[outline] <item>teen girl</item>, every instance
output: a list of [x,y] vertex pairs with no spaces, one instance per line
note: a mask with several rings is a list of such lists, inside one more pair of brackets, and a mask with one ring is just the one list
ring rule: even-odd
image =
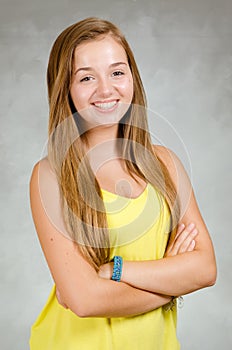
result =
[[30,185],[32,215],[41,245],[55,284],[45,306],[31,329],[30,350],[142,350],[176,350],[181,348],[176,335],[176,297],[215,284],[216,268],[214,252],[207,228],[200,214],[189,179],[180,161],[172,151],[162,146],[152,145],[147,123],[145,94],[133,54],[125,38],[117,27],[108,21],[95,18],[88,18],[65,29],[57,38],[51,51],[48,65],[47,78],[50,111],[49,128],[48,155],[37,163],[33,170]]

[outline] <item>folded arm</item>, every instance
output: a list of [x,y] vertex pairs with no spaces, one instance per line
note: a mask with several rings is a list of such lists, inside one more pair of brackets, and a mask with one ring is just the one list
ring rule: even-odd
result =
[[[155,150],[157,155],[164,163],[167,167],[171,175],[180,197],[181,205],[181,218],[180,223],[184,224],[184,228],[180,228],[177,237],[176,230],[174,230],[164,258],[158,260],[148,261],[123,261],[122,281],[127,283],[132,286],[156,293],[177,296],[189,293],[196,290],[213,285],[216,279],[216,265],[213,247],[207,228],[200,213],[190,182],[188,177],[179,159],[170,151],[163,147],[159,147]],[[101,268],[102,278],[106,271],[112,270],[112,264]],[[194,223],[195,227],[189,227],[188,223]]]
[[30,183],[30,193],[32,213],[38,237],[50,270],[57,288],[58,301],[65,307],[69,308],[76,314],[81,317],[118,317],[135,315],[150,311],[168,303],[171,299],[171,297],[144,291],[133,287],[125,283],[120,283],[100,278],[95,270],[85,259],[80,252],[77,244],[70,239],[63,223],[61,209],[59,203],[59,191],[55,176],[52,172],[48,162],[45,158],[34,167]]

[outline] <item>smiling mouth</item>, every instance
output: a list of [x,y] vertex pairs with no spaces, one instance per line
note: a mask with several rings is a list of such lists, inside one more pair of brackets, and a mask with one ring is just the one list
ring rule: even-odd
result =
[[99,109],[106,111],[111,110],[118,102],[118,100],[113,100],[115,101],[105,102],[100,102],[102,103],[98,102],[92,104]]

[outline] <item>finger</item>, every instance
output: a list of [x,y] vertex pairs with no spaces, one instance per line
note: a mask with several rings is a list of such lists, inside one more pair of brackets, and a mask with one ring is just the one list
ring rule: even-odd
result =
[[[181,246],[185,241],[189,235],[195,227],[195,225],[196,224],[192,223],[186,227],[179,235],[175,240],[173,245],[172,252],[174,255],[178,254]],[[190,243],[191,242],[188,242],[188,246]]]
[[182,238],[186,236],[195,228],[195,224],[193,223],[189,224],[189,225],[185,227],[183,223],[183,227],[182,225],[180,226],[185,228],[181,229],[178,229],[178,233],[176,234],[174,242],[175,241],[177,241],[181,236],[181,240],[184,239]]
[[172,238],[174,239],[171,239],[166,250],[165,256],[166,255],[168,255],[171,251],[173,248],[173,244],[174,246],[175,241],[183,231],[185,229],[185,225],[186,224],[182,223],[178,225],[178,229],[177,229],[175,237]]
[[[183,222],[178,227],[175,238],[172,242],[170,242],[166,250],[165,256],[174,256],[178,254],[179,253],[185,252],[189,246],[192,240],[195,236],[195,230],[192,236],[188,239],[189,234],[195,229],[195,224],[193,223],[189,224],[186,228]],[[188,240],[189,241],[185,242],[187,238]]]
[[193,240],[197,235],[198,234],[198,230],[195,228],[194,230],[190,232],[186,238],[182,243],[179,248],[178,253],[183,253],[187,251],[188,249],[188,248]]
[[178,238],[185,228],[185,224],[183,223],[181,223],[178,227],[176,234],[174,238],[174,241]]
[[193,251],[196,245],[195,239],[194,241],[193,239],[189,246],[187,250],[189,252]]
[[177,236],[185,229],[185,225],[186,224],[182,223],[178,225],[178,227],[176,235]]

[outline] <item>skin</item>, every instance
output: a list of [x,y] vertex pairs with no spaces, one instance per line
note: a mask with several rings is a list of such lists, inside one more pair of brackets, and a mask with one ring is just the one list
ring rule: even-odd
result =
[[[59,188],[55,177],[46,158],[37,163],[33,170],[30,183],[30,194],[32,214],[40,243],[56,286],[57,298],[61,305],[72,310],[78,317],[119,317],[140,314],[157,308],[168,303],[173,295],[181,295],[213,284],[216,277],[216,265],[212,246],[207,229],[200,214],[190,185],[182,165],[176,156],[164,148],[154,147],[154,150],[166,164],[181,195],[182,207],[182,217],[181,221],[185,226],[179,228],[177,237],[173,235],[164,258],[156,261],[138,262],[125,261],[123,267],[123,279],[120,283],[110,280],[112,264],[103,265],[98,274],[82,255],[78,248],[77,244],[70,240],[62,219],[59,197]],[[76,48],[74,62],[74,72],[70,91],[74,103],[81,116],[80,122],[87,129],[88,149],[100,149],[100,167],[95,165],[96,153],[90,159],[91,166],[96,168],[96,176],[100,186],[115,193],[115,183],[122,179],[127,181],[131,188],[130,197],[136,197],[144,190],[145,184],[141,179],[137,182],[126,172],[122,160],[117,158],[116,138],[118,129],[118,122],[125,112],[132,100],[133,92],[133,82],[125,51],[115,40],[108,36],[99,40],[82,44]],[[192,195],[188,202],[185,197],[186,189],[182,184],[186,184],[188,192]],[[106,112],[104,102],[110,103],[117,102]],[[188,224],[193,221],[198,230],[188,228]],[[107,147],[100,147],[108,140],[107,151],[101,152]],[[178,178],[180,178],[182,186],[178,188]],[[51,204],[50,198],[54,199]]]
[[[117,134],[118,122],[126,112],[132,100],[133,94],[133,80],[130,68],[128,64],[127,57],[125,52],[121,45],[116,42],[110,35],[101,37],[97,40],[81,44],[76,48],[74,58],[74,73],[70,91],[73,102],[77,110],[81,116],[80,124],[88,131],[88,136],[91,140],[99,136],[102,141],[110,135],[115,138]],[[113,104],[111,108],[107,108],[107,103]],[[104,52],[104,57],[101,53]]]
[[[216,264],[214,251],[208,230],[200,213],[189,178],[183,166],[180,161],[174,153],[161,146],[154,146],[157,155],[161,158],[168,168],[180,196],[182,217],[179,228],[176,235],[172,237],[170,244],[167,248],[165,258],[153,261],[124,261],[123,266],[122,281],[140,289],[163,294],[177,296],[189,293],[202,288],[214,285],[216,278]],[[109,269],[112,273],[112,263],[100,268],[99,275],[103,278],[109,278]],[[189,197],[186,202],[186,193],[189,193]]]

